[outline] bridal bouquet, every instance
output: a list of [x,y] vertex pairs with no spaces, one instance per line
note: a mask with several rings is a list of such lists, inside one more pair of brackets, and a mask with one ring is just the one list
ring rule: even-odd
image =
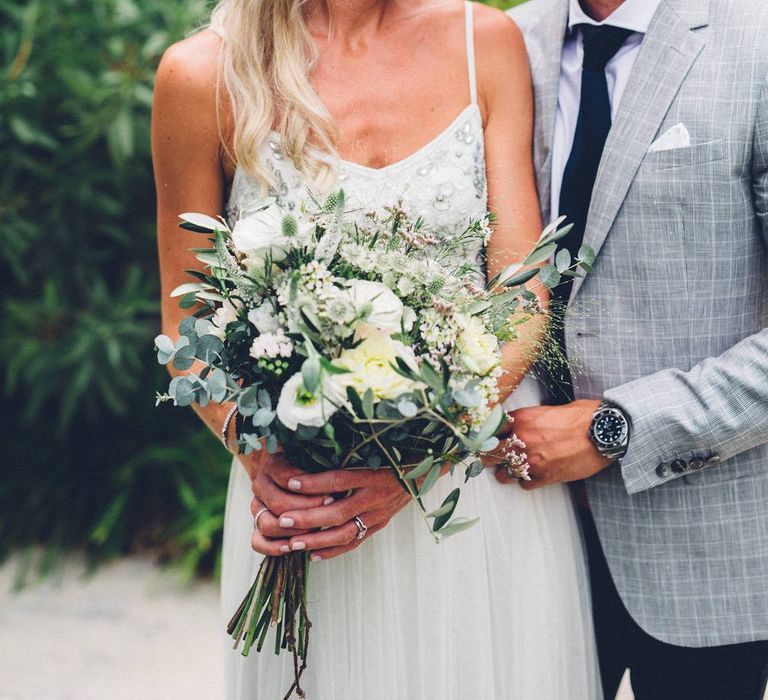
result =
[[[239,453],[283,450],[287,459],[302,469],[388,468],[413,499],[436,541],[470,527],[476,521],[453,516],[461,493],[457,487],[436,510],[427,508],[423,499],[445,469],[464,468],[467,481],[483,471],[478,455],[499,445],[495,435],[505,418],[498,399],[497,381],[502,372],[500,344],[515,340],[517,326],[541,311],[536,296],[523,286],[537,275],[550,287],[592,260],[574,261],[561,250],[554,265],[532,267],[549,259],[566,230],[549,226],[530,255],[483,286],[477,261],[466,259],[465,250],[482,248],[491,233],[491,218],[470,222],[460,236],[443,240],[396,205],[376,213],[346,212],[343,190],[320,202],[312,200],[292,214],[268,199],[230,228],[224,221],[199,214],[181,214],[182,228],[207,235],[210,246],[193,250],[206,271],[188,271],[196,280],[173,290],[183,308],[196,310],[179,325],[179,340],[160,335],[155,339],[158,361],[182,372],[157,399],[181,406],[227,402],[233,405]],[[286,698],[296,689],[306,664],[310,628],[306,596],[309,556],[302,551],[264,560],[256,579],[227,629],[246,656],[254,644],[261,651],[270,628],[275,628],[275,652],[288,648],[294,657],[295,681]]]

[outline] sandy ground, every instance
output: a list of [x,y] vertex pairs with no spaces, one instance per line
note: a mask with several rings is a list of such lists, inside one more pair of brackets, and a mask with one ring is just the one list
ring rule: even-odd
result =
[[[94,576],[86,577],[76,565],[65,568],[56,578],[13,594],[14,562],[0,568],[0,700],[222,700],[222,662],[225,651],[221,643],[217,588],[209,582],[183,586],[172,571],[162,571],[144,559],[126,559],[102,568]],[[617,700],[632,700],[631,692],[622,692]]]

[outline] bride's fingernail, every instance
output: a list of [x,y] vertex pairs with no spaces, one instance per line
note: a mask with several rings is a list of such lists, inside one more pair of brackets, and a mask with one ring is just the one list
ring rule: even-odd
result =
[[288,517],[281,517],[279,521],[279,523],[280,527],[285,528],[292,528],[294,525],[294,521],[292,518]]
[[323,502],[323,506],[327,506],[335,502],[335,500],[333,496],[328,496]]
[[314,554],[312,556],[311,554],[310,560],[314,562],[322,560],[322,558],[320,555]]
[[287,553],[291,550],[290,549],[288,545],[281,545],[280,547],[280,551],[283,553]]
[[288,488],[292,490],[300,490],[301,488],[301,482],[297,479],[293,478],[288,481]]
[[292,543],[292,550],[296,551],[297,550],[303,550],[306,548],[306,544],[303,542],[299,541]]

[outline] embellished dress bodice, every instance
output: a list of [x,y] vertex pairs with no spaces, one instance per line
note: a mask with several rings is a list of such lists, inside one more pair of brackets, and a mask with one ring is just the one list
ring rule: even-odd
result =
[[[340,159],[332,159],[331,163],[337,179],[337,188],[344,189],[348,208],[352,211],[365,212],[399,204],[412,215],[422,217],[429,228],[439,236],[449,237],[461,234],[469,220],[482,218],[487,210],[487,199],[482,122],[479,108],[473,102],[442,132],[419,150],[399,161],[381,168],[372,168]],[[308,198],[310,193],[294,165],[282,152],[279,135],[273,134],[261,147],[261,157],[273,176],[274,184],[269,192],[285,210],[294,211]],[[231,223],[248,214],[250,209],[263,200],[260,185],[242,169],[236,169],[226,213]]]

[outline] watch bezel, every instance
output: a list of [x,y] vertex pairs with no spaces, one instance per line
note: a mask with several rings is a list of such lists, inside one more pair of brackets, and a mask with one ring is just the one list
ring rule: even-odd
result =
[[[622,410],[613,405],[603,402],[594,413],[589,432],[590,439],[601,454],[608,458],[617,459],[625,455],[630,433],[630,425],[627,417]],[[621,434],[616,441],[606,442],[599,438],[596,431],[599,421],[609,415],[612,415],[620,420],[622,427]]]

